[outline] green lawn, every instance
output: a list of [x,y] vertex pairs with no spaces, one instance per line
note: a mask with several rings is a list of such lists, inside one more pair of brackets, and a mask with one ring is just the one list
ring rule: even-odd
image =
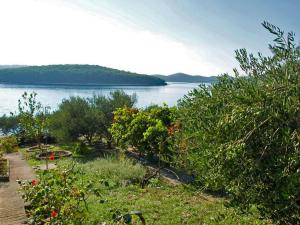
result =
[[101,190],[102,196],[101,198],[93,196],[89,199],[89,224],[95,224],[100,221],[107,221],[111,220],[113,212],[117,210],[123,213],[126,213],[134,210],[138,210],[142,212],[148,225],[177,225],[186,224],[190,225],[209,224],[266,224],[272,224],[267,221],[260,220],[257,211],[247,215],[240,214],[237,209],[224,207],[225,199],[210,196],[194,190],[195,188],[187,186],[171,186],[157,179],[152,179],[149,185],[143,190],[138,183],[145,173],[145,169],[139,164],[135,164],[131,161],[126,159],[121,161],[114,159],[108,158],[106,159],[101,159],[85,162],[81,162],[80,166],[86,174],[84,178],[86,182],[91,181]]

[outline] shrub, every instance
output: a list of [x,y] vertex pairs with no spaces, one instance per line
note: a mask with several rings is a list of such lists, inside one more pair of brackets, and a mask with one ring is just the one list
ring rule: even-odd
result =
[[203,85],[191,92],[179,102],[179,118],[181,122],[181,132],[177,133],[176,145],[179,149],[178,160],[187,168],[197,174],[198,180],[209,189],[220,190],[226,190],[232,194],[237,203],[247,208],[254,204],[266,215],[283,224],[298,224],[300,220],[300,151],[299,147],[300,135],[300,64],[300,49],[295,47],[293,33],[289,33],[285,39],[284,34],[279,28],[264,22],[263,26],[276,36],[275,45],[269,46],[274,56],[270,57],[263,57],[260,53],[255,57],[244,49],[235,52],[241,68],[245,74],[241,74],[235,69],[236,78],[225,75],[220,78],[219,82],[208,87]]
[[77,142],[75,145],[74,150],[76,154],[84,155],[85,154],[89,153],[89,149],[87,145],[83,142]]
[[9,116],[8,116],[4,114],[4,115],[0,117],[0,130],[4,135],[17,134],[19,129],[18,122],[18,117],[13,115]]
[[177,110],[174,108],[170,108],[165,105],[163,107],[155,106],[148,109],[143,110],[139,110],[125,107],[118,110],[114,112],[114,121],[110,130],[114,139],[118,145],[124,148],[131,146],[135,148],[142,153],[144,153],[151,158],[154,156],[163,157],[167,158],[171,156],[168,147],[170,138],[173,134],[174,124],[174,112]]
[[4,137],[0,138],[0,151],[2,151],[4,153],[11,153],[17,151],[18,147],[18,142],[15,136],[6,136],[8,137]]
[[51,131],[58,140],[62,142],[76,141],[82,137],[86,139],[90,145],[95,137],[105,138],[110,148],[111,146],[111,135],[108,130],[112,123],[113,115],[113,111],[124,106],[133,106],[136,101],[135,95],[130,96],[122,91],[116,91],[110,93],[109,97],[101,96],[94,96],[93,98],[73,97],[66,99],[59,105],[59,109],[52,114],[50,122]]
[[118,108],[127,107],[133,107],[137,100],[135,94],[131,95],[126,94],[124,91],[117,90],[115,91],[110,93],[109,97],[103,96],[95,96],[91,99],[90,100],[97,110],[101,111],[103,115],[103,119],[101,121],[101,128],[98,133],[100,136],[105,138],[109,149],[112,147],[112,136],[109,130],[113,122],[113,116],[114,118],[113,112],[117,110]]
[[49,171],[44,171],[38,176],[38,180],[33,180],[28,182],[20,181],[21,187],[20,191],[23,193],[23,198],[30,203],[28,211],[30,218],[30,224],[63,224],[67,225],[72,224],[83,224],[86,219],[88,207],[87,204],[87,199],[91,193],[92,194],[100,195],[99,190],[94,188],[91,182],[83,182],[80,178],[84,175],[82,171],[77,168],[75,164],[68,164],[66,167]]
[[80,97],[72,97],[69,99],[64,99],[60,105],[58,110],[54,112],[50,119],[50,128],[51,132],[59,141],[63,142],[76,141],[80,137],[84,137],[90,144],[92,141],[92,139],[100,128],[100,122],[102,118],[102,114],[94,109],[88,99]]

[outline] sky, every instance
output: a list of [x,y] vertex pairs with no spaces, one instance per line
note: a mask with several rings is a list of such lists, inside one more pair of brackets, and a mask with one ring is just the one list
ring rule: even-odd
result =
[[259,51],[265,54],[269,54],[267,47],[274,38],[260,25],[265,20],[287,31],[295,31],[298,44],[300,39],[300,0],[160,0],[0,0],[0,65],[92,64],[146,74],[170,74],[180,72],[203,76],[218,75],[224,73],[231,73],[233,68],[238,66],[234,58],[234,50],[244,48],[254,53]]

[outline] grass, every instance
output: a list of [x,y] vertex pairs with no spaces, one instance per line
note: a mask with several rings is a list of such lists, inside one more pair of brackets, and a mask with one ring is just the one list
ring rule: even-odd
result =
[[[45,160],[40,160],[36,159],[36,155],[38,154],[38,151],[34,152],[27,152],[26,149],[28,148],[19,148],[19,151],[27,161],[30,166],[37,166],[43,164],[45,164]],[[54,148],[50,149],[53,151],[64,150],[71,150],[72,148],[72,146],[62,145],[64,146],[58,145],[54,145]],[[54,162],[54,163],[58,160],[54,160],[52,163]],[[48,162],[50,163],[52,162]]]
[[[271,224],[271,222],[259,219],[259,213],[255,210],[249,214],[243,214],[234,208],[227,208],[225,203],[228,200],[207,195],[197,191],[193,188],[188,186],[171,186],[157,179],[152,179],[149,185],[144,190],[140,187],[139,182],[145,174],[145,168],[139,164],[127,159],[122,160],[118,160],[114,158],[103,158],[85,162],[79,161],[79,166],[84,171],[83,180],[87,182],[92,181],[101,191],[102,197],[91,196],[88,201],[89,209],[89,221],[85,224],[97,224],[104,221],[111,221],[113,212],[118,211],[125,213],[136,210],[142,211],[148,225],[179,225],[183,224],[194,225],[205,224],[209,225],[222,224]],[[64,164],[68,163],[69,159],[60,162],[59,164]],[[136,224],[142,224],[136,221]]]
[[[139,184],[146,172],[145,168],[141,165],[125,158],[118,159],[113,157],[99,158],[95,158],[95,154],[93,153],[86,156],[77,156],[73,159],[55,160],[60,165],[65,165],[74,159],[78,162],[78,166],[84,172],[80,179],[87,183],[91,181],[95,186],[101,190],[101,197],[97,197],[93,195],[88,199],[88,220],[85,224],[89,225],[100,224],[104,221],[112,221],[112,215],[117,210],[123,213],[127,213],[131,211],[138,210],[142,212],[146,220],[146,225],[180,225],[184,224],[191,225],[198,225],[202,224],[211,225],[222,224],[226,225],[251,224],[273,224],[269,221],[260,219],[260,216],[257,210],[252,210],[252,212],[247,214],[242,214],[238,209],[231,207],[226,207],[226,199],[214,197],[197,191],[194,187],[188,186],[172,186],[156,178],[152,179],[147,187],[142,189]],[[27,159],[30,165],[36,165],[41,164],[41,161],[35,159],[33,153],[27,153],[24,149],[20,149]],[[71,150],[67,147],[57,146],[54,150],[63,149]],[[142,224],[136,220],[135,224]]]

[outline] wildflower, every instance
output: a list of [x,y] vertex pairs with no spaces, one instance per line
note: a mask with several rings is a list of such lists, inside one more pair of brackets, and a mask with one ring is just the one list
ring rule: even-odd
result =
[[38,180],[32,180],[31,183],[32,186],[37,186],[38,184]]
[[52,212],[51,210],[51,217],[55,218],[56,217],[58,216],[58,211],[57,213],[54,209]]
[[55,158],[54,153],[52,152],[49,157],[49,160],[54,160]]

